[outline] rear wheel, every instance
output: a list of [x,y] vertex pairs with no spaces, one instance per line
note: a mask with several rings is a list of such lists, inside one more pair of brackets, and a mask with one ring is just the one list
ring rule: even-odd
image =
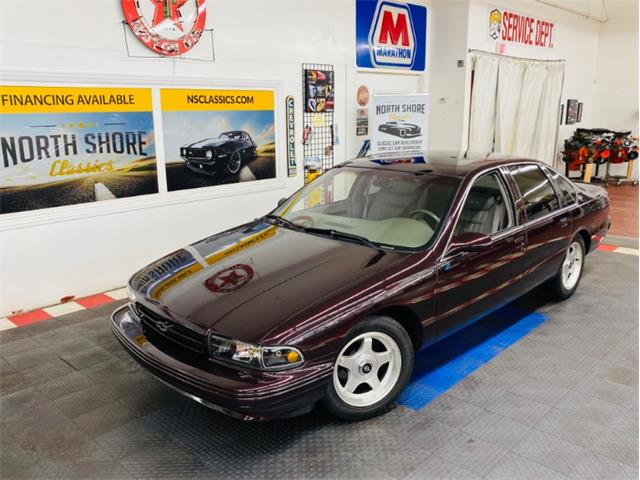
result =
[[567,249],[560,269],[554,278],[552,282],[555,294],[559,299],[563,300],[570,297],[574,293],[578,286],[582,275],[585,255],[585,250],[584,241],[579,237],[575,237]]
[[411,340],[403,327],[390,317],[379,316],[370,318],[357,326],[351,333],[336,360],[332,376],[324,402],[328,409],[335,415],[346,420],[360,420],[375,416],[385,411],[391,406],[406,384],[411,374],[413,363],[413,349]]

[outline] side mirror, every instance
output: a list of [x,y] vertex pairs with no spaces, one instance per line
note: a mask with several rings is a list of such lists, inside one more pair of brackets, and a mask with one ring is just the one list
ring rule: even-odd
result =
[[288,199],[289,198],[283,197],[285,198],[281,198],[277,203],[277,205],[278,207],[285,203]]
[[490,249],[493,243],[492,239],[487,235],[475,232],[466,232],[453,238],[449,248],[449,254],[464,252],[476,252]]

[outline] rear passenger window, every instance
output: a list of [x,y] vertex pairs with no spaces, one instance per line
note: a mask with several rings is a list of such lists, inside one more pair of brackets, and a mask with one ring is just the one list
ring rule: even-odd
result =
[[550,169],[546,169],[549,173],[560,195],[563,205],[567,205],[574,204],[577,200],[577,194],[575,188],[571,182],[558,173]]
[[532,220],[543,216],[560,208],[560,203],[555,191],[547,177],[537,165],[524,165],[510,168],[511,172],[524,201],[527,220]]

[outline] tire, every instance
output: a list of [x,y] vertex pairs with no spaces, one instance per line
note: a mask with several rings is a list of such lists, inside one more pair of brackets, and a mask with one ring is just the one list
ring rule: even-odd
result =
[[571,242],[567,249],[561,266],[558,272],[552,280],[551,285],[555,296],[560,300],[564,300],[572,296],[579,284],[584,269],[585,253],[585,245],[583,240],[580,236],[576,236]]
[[350,332],[337,357],[324,400],[324,404],[333,415],[346,421],[355,421],[374,417],[390,409],[396,399],[409,380],[413,369],[414,355],[412,342],[406,330],[395,320],[386,316],[373,316],[359,324]]
[[232,176],[238,175],[240,170],[242,167],[242,157],[239,151],[237,151],[232,153],[227,162],[226,169],[228,174]]

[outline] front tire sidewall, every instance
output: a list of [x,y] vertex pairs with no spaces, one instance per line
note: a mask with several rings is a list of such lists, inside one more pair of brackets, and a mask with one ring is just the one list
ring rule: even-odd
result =
[[[583,240],[580,236],[571,240],[570,245],[577,242],[580,246],[582,255],[581,262],[581,267],[578,279],[575,285],[569,289],[565,287],[562,276],[562,264],[554,280],[554,288],[556,297],[561,300],[564,300],[570,297],[574,294],[580,283],[584,271],[585,263],[585,245]],[[568,254],[568,247],[567,252],[563,258],[562,262],[564,263],[565,259]]]
[[340,347],[339,351],[357,336],[367,332],[378,332],[383,333],[391,337],[399,348],[402,364],[400,373],[395,385],[386,396],[374,404],[366,407],[354,407],[344,402],[337,393],[334,384],[333,375],[329,378],[327,390],[324,400],[324,404],[331,413],[337,417],[347,421],[362,420],[376,416],[388,410],[393,404],[409,380],[413,369],[414,357],[414,352],[411,340],[405,329],[394,319],[384,316],[376,316],[368,319],[357,325],[349,334]]

